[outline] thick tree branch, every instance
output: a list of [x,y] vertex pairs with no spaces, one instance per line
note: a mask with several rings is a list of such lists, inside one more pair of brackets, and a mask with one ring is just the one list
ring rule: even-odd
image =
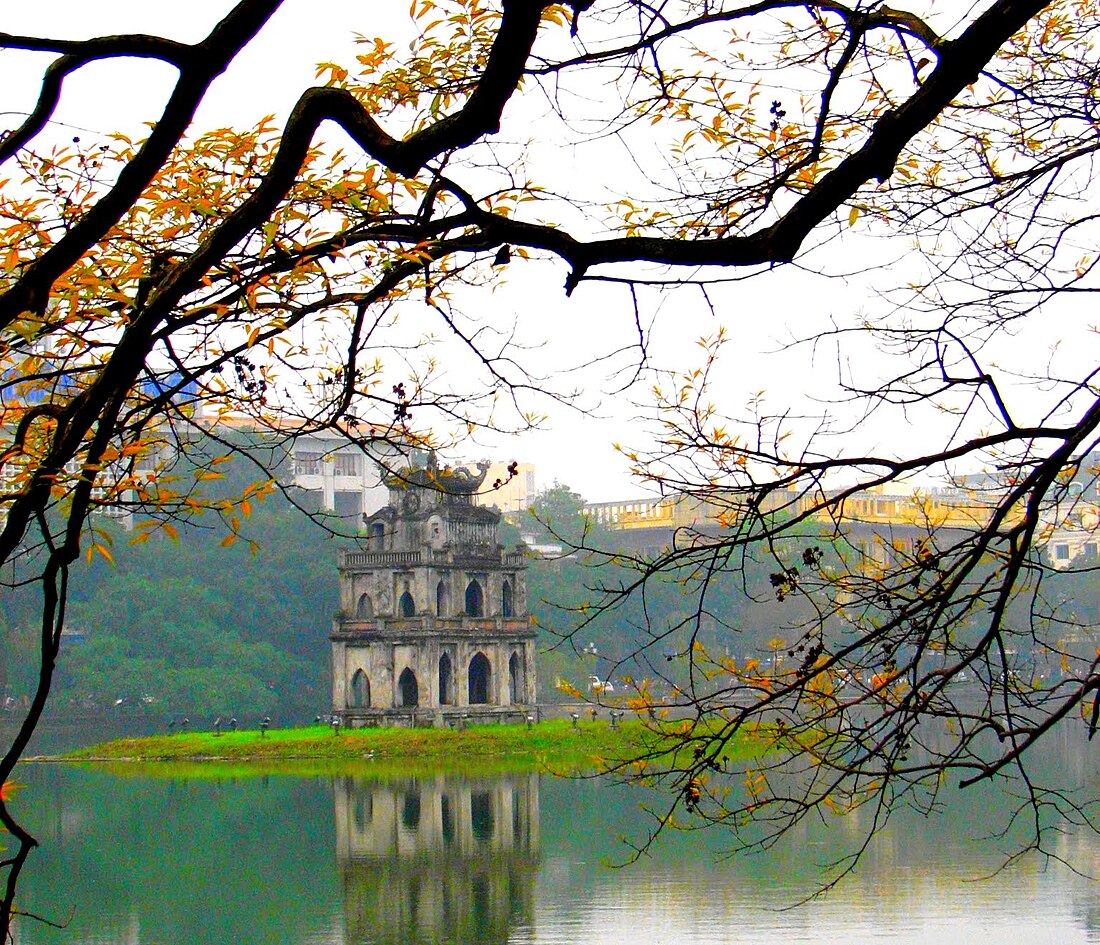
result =
[[194,47],[159,121],[133,160],[124,165],[115,184],[58,242],[23,269],[15,283],[0,296],[0,330],[26,312],[44,313],[53,282],[114,226],[148,185],[182,137],[210,84],[254,36],[280,4],[282,0],[242,0],[231,13],[218,23],[206,39]]

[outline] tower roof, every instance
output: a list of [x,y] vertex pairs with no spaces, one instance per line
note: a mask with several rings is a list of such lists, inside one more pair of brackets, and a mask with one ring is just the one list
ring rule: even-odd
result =
[[491,464],[484,461],[477,463],[477,473],[466,467],[439,466],[437,457],[434,451],[430,453],[426,466],[411,465],[389,476],[386,483],[392,487],[418,487],[425,488],[448,495],[472,496],[478,492],[484,482]]

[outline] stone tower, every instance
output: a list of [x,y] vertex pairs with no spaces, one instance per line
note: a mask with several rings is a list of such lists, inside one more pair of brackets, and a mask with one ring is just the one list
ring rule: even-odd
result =
[[536,698],[534,631],[526,606],[525,555],[520,551],[506,552],[498,542],[499,511],[474,504],[474,497],[485,478],[487,463],[478,470],[439,468],[433,454],[425,468],[414,467],[388,479],[389,504],[365,519],[365,548],[339,554],[340,611],[332,627],[333,709],[345,725],[354,727],[382,724],[444,724],[460,717],[474,721],[509,716],[518,719],[534,708]]

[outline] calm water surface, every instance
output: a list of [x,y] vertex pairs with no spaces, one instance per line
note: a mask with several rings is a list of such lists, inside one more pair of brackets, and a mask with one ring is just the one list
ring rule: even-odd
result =
[[[900,818],[874,844],[858,873],[821,901],[783,910],[815,888],[816,864],[834,857],[858,835],[859,821],[838,821],[828,830],[804,829],[785,847],[764,857],[722,859],[719,833],[672,835],[648,859],[617,870],[601,861],[623,856],[619,835],[640,836],[639,794],[609,784],[529,775],[487,779],[375,780],[365,777],[156,778],[43,764],[21,768],[17,808],[41,841],[21,892],[21,907],[67,924],[61,931],[23,920],[15,936],[18,943],[297,945],[391,943],[746,943],[1070,943],[1100,941],[1100,885],[1036,858],[989,881],[975,881],[1000,863],[997,845],[975,843],[996,800],[987,794],[936,819]],[[1060,850],[1085,869],[1100,868],[1100,841],[1079,833],[1062,840]],[[1071,755],[1071,775],[1095,782],[1095,745]]]

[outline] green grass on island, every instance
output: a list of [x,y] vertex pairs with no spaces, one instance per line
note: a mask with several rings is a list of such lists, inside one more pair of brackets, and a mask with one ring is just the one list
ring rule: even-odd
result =
[[67,761],[146,763],[195,763],[203,765],[268,768],[292,763],[296,771],[305,768],[318,771],[360,769],[408,773],[515,770],[543,767],[570,770],[593,767],[606,757],[627,757],[643,732],[639,723],[626,723],[614,730],[606,722],[582,723],[576,729],[566,720],[553,720],[532,726],[505,724],[471,726],[463,730],[428,728],[375,728],[343,730],[337,735],[327,726],[229,732],[191,732],[141,738],[121,739],[73,751],[62,757]]
[[[379,728],[344,730],[337,735],[327,726],[229,732],[193,732],[117,740],[69,752],[59,760],[105,764],[139,773],[171,773],[242,774],[294,769],[294,773],[371,773],[380,776],[437,773],[489,773],[542,768],[558,772],[579,771],[639,755],[649,734],[639,721],[624,721],[614,730],[606,721],[582,722],[576,727],[568,720],[549,720],[530,727],[513,724],[472,726],[464,730],[428,728]],[[748,739],[731,749],[730,757],[754,755],[757,750]]]

